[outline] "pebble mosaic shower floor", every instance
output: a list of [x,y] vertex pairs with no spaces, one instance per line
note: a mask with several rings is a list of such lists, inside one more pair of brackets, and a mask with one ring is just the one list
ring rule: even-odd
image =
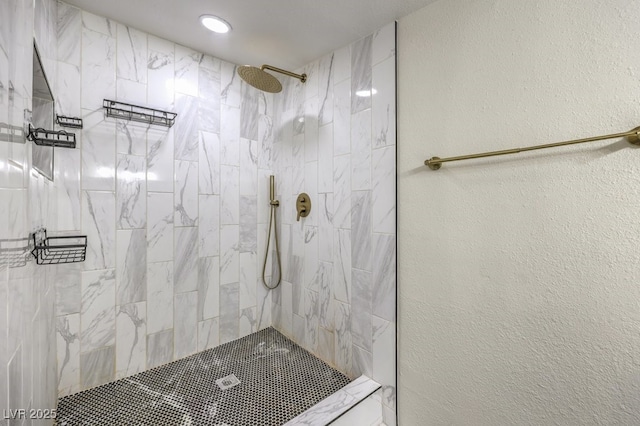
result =
[[[202,425],[231,426],[274,426],[283,424],[349,383],[348,378],[288,339],[273,328],[268,328],[245,337],[156,368],[91,389],[61,398],[58,405],[56,426],[103,425],[198,426]],[[221,379],[233,374],[241,381],[237,385]],[[222,390],[217,381],[224,387],[229,384],[233,386]]]

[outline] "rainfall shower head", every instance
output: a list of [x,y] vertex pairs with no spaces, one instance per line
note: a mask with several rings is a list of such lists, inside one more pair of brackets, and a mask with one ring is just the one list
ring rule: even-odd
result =
[[247,65],[238,67],[238,73],[243,80],[257,89],[271,93],[277,93],[282,90],[282,86],[278,79],[264,70],[266,69],[300,79],[301,82],[306,82],[307,74],[296,74],[289,71],[278,68],[268,65],[263,65],[259,68]]

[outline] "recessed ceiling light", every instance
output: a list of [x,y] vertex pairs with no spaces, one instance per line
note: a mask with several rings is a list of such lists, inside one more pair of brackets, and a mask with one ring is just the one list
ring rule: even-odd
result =
[[218,33],[226,33],[230,31],[231,27],[229,23],[222,19],[216,16],[210,15],[200,15],[200,21],[203,26],[209,30]]

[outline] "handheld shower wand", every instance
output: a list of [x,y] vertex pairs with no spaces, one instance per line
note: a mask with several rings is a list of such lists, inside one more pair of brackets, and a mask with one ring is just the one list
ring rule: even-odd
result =
[[[269,226],[267,236],[267,241],[262,273],[262,280],[264,285],[269,289],[274,289],[278,287],[281,281],[281,276],[282,272],[278,237],[276,219],[276,209],[279,205],[279,201],[275,199],[275,179],[274,175],[270,175],[270,213]],[[265,274],[271,237],[271,230],[273,226],[275,243],[278,272],[278,281],[272,286],[267,283]]]

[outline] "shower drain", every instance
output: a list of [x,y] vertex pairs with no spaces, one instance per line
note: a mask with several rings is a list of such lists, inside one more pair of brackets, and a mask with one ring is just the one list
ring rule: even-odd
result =
[[216,383],[221,390],[226,390],[240,384],[240,380],[234,375],[236,374],[231,374],[229,375],[224,377],[216,380]]

